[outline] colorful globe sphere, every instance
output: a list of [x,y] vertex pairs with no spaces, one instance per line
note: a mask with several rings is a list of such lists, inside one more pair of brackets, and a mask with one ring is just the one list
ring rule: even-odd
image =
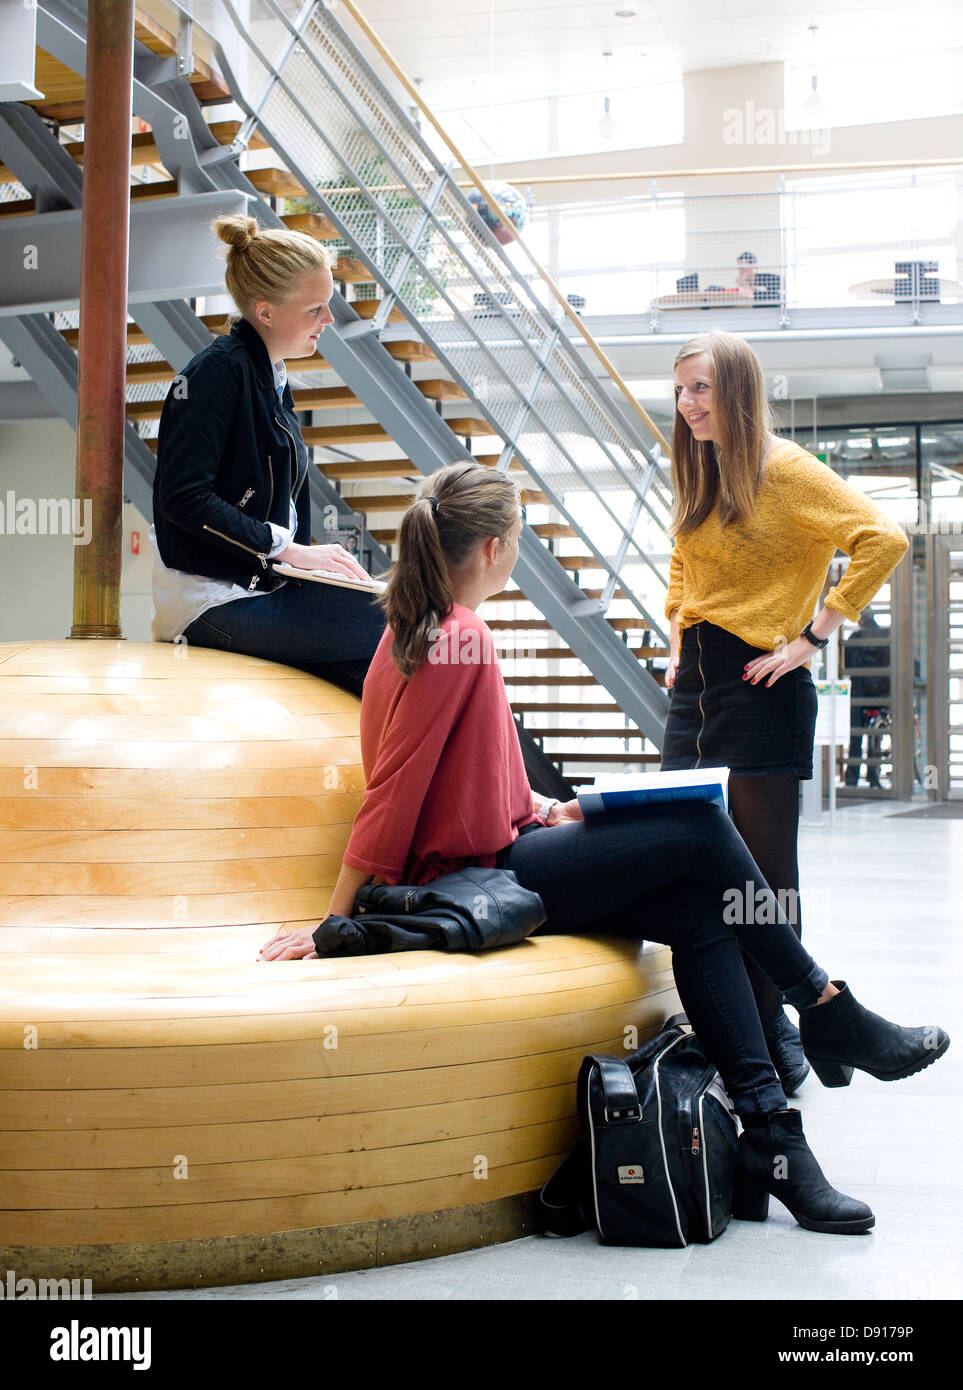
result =
[[477,188],[473,188],[468,194],[468,200],[499,242],[506,245],[513,239],[500,220],[491,203],[496,202],[517,231],[521,231],[527,222],[528,214],[528,206],[522,194],[514,187],[504,182],[494,181],[486,185],[488,196],[487,200]]

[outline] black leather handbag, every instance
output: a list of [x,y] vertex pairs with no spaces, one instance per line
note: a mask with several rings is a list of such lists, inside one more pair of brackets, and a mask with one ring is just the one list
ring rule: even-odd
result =
[[314,932],[313,939],[318,957],[365,955],[420,949],[476,952],[521,942],[546,921],[546,912],[540,895],[520,885],[514,871],[470,866],[421,886],[365,885],[357,893],[354,918],[329,915]]
[[676,1015],[647,1045],[625,1058],[592,1054],[584,1058],[577,1082],[577,1101],[584,1137],[542,1190],[540,1202],[548,1233],[568,1236],[595,1226],[604,1244],[673,1248],[715,1239],[730,1222],[738,1137],[732,1107],[716,1068],[707,1060],[696,1035],[688,1030],[685,1015]]

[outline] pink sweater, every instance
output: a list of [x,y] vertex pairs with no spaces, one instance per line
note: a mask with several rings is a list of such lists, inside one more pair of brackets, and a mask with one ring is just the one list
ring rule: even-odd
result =
[[367,788],[343,858],[347,865],[394,883],[423,883],[470,863],[492,868],[496,852],[516,840],[519,826],[535,820],[533,800],[502,676],[488,626],[471,610],[455,603],[425,663],[406,681],[391,658],[392,632],[386,629],[364,681],[361,714],[361,747]]

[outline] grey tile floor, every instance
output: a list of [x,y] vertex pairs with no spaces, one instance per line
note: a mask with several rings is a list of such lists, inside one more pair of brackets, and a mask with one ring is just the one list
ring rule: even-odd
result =
[[602,1248],[593,1233],[562,1241],[536,1237],[434,1260],[339,1275],[224,1288],[132,1295],[138,1299],[295,1300],[714,1300],[799,1299],[940,1300],[963,1297],[963,1022],[959,984],[963,955],[963,820],[892,819],[892,813],[910,808],[891,802],[854,804],[838,810],[835,829],[803,827],[800,834],[802,898],[807,947],[835,978],[846,978],[862,1003],[904,1024],[940,1023],[955,1039],[946,1056],[919,1076],[888,1086],[858,1072],[847,1090],[824,1090],[811,1075],[792,1103],[802,1111],[808,1139],[831,1183],[873,1205],[876,1228],[864,1237],[836,1237],[806,1232],[774,1201],[766,1224],[734,1222],[713,1245],[666,1250]]

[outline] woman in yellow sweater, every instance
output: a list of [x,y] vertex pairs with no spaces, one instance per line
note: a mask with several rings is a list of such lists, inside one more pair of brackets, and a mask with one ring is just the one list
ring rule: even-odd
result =
[[[670,620],[670,660],[666,681],[671,693],[662,760],[664,770],[729,765],[730,814],[772,890],[785,895],[787,914],[799,934],[797,843],[799,782],[811,778],[817,699],[808,664],[845,619],[854,620],[888,578],[908,547],[907,536],[872,503],[804,449],[775,435],[760,362],[750,346],[737,335],[716,331],[689,340],[675,360],[676,419],[673,444],[674,538],[665,616]],[[770,1052],[787,1095],[793,1094],[809,1071],[796,1030],[783,1010],[781,994],[756,965],[746,961]],[[815,612],[830,562],[838,548],[852,558],[844,577]]]

